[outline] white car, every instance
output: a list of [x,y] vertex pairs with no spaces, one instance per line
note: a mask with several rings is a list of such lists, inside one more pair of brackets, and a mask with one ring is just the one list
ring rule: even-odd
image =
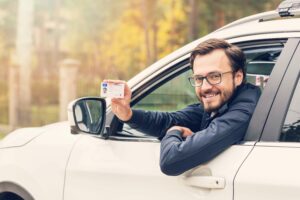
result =
[[263,91],[247,131],[244,141],[232,146],[212,160],[186,172],[179,176],[166,176],[160,171],[159,162],[160,141],[156,138],[148,136],[123,124],[113,115],[109,103],[106,107],[104,100],[99,98],[82,98],[71,103],[69,109],[69,122],[62,122],[38,128],[25,128],[14,131],[0,142],[0,200],[72,200],[93,199],[152,200],[156,199],[171,200],[183,199],[196,200],[280,200],[284,199],[295,200],[300,198],[300,84],[299,80],[300,58],[300,17],[300,1],[284,1],[277,10],[248,17],[237,21],[185,46],[149,67],[129,81],[133,96],[131,104],[133,108],[169,111],[177,110],[197,101],[187,79],[191,74],[188,59],[191,51],[199,43],[209,38],[222,38],[242,48],[247,57],[248,81],[260,86]]

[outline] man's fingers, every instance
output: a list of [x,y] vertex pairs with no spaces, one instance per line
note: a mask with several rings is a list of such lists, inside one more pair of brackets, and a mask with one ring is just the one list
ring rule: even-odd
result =
[[194,133],[188,128],[184,127],[182,128],[183,130],[182,136],[185,137],[192,135]]
[[127,121],[131,118],[132,114],[132,111],[130,107],[131,95],[132,94],[130,89],[128,85],[125,81],[121,80],[114,80],[106,79],[102,82],[117,84],[124,84],[124,98],[111,98],[111,107],[113,112],[120,120]]
[[124,105],[124,100],[122,100],[114,98],[115,99],[111,99],[111,103],[115,105],[120,105],[120,106]]

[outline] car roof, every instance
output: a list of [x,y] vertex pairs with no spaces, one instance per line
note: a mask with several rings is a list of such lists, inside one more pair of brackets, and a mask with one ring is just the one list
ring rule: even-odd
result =
[[144,70],[129,81],[129,85],[133,90],[141,84],[147,81],[145,78],[151,76],[151,74],[155,75],[157,71],[166,66],[174,62],[181,57],[188,57],[188,54],[201,42],[210,38],[222,38],[230,41],[231,42],[238,42],[242,40],[237,38],[243,38],[243,41],[246,41],[246,38],[253,40],[263,38],[277,38],[296,37],[300,37],[300,19],[298,16],[290,17],[281,17],[276,9],[275,11],[270,11],[261,13],[240,19],[229,24],[209,34],[190,43],[175,51],[167,56],[163,58]]
[[213,33],[216,37],[221,36],[227,39],[244,36],[253,35],[273,33],[290,32],[300,32],[300,18],[294,17],[280,17],[277,11],[269,11],[271,12],[266,12],[248,17],[238,20],[223,27],[217,30]]

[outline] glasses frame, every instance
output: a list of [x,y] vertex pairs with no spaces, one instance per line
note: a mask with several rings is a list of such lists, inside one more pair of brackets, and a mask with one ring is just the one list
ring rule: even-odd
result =
[[[221,83],[222,82],[222,78],[223,74],[230,73],[235,73],[235,71],[228,71],[226,72],[212,72],[208,73],[208,75],[204,76],[198,75],[194,75],[188,78],[188,79],[190,83],[193,87],[201,87],[203,85],[204,79],[211,85],[217,85]],[[219,73],[220,75],[220,81],[217,83],[210,83],[210,82],[207,77],[208,77],[210,73],[211,74],[214,73]],[[194,80],[196,76],[200,77],[199,76],[203,79],[202,80],[201,84],[195,84],[195,81]]]

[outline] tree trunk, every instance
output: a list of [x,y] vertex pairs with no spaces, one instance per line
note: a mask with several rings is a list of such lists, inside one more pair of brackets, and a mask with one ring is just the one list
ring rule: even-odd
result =
[[158,59],[157,57],[158,51],[157,53],[158,49],[157,44],[157,39],[158,27],[156,23],[156,20],[153,25],[153,42],[152,40],[153,44],[153,52],[152,61],[151,61],[152,63],[156,61]]
[[216,17],[215,25],[215,29],[217,29],[225,25],[225,14],[223,10],[222,9],[218,9],[220,10],[217,10]]
[[198,36],[198,22],[197,24],[198,18],[198,1],[196,0],[189,0],[189,6],[190,8],[189,12],[188,35],[188,40],[191,41],[195,40]]
[[32,43],[33,21],[33,12],[34,4],[33,0],[29,0],[23,1],[24,0],[19,0],[18,20],[17,33],[16,47],[17,55],[19,70],[19,87],[18,105],[21,105],[19,111],[19,122],[23,125],[28,125],[31,121],[31,115],[30,117],[31,111],[31,81],[32,49]]
[[146,62],[148,66],[151,62],[152,58],[151,51],[150,39],[149,22],[149,18],[148,20],[149,13],[147,0],[143,0],[142,3],[143,22],[144,34],[145,39],[146,57]]
[[10,129],[16,129],[19,124],[19,105],[18,88],[19,82],[18,84],[19,77],[18,68],[11,66],[9,69],[9,123]]

